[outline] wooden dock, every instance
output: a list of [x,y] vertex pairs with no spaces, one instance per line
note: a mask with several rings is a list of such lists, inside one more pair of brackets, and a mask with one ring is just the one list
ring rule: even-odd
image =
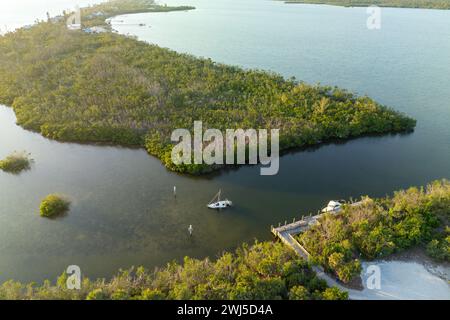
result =
[[[320,213],[314,216],[305,216],[296,222],[295,218],[292,223],[288,224],[286,220],[283,226],[281,223],[276,227],[271,226],[271,233],[282,242],[294,251],[297,255],[306,260],[310,261],[310,255],[306,249],[296,240],[295,236],[307,230],[312,226],[318,223],[323,214]],[[333,277],[325,273],[323,267],[316,265],[312,265],[312,269],[316,272],[317,276],[327,282],[328,286],[335,286],[345,291],[349,292],[350,298],[355,299],[361,299],[359,290],[350,289],[345,287]],[[358,202],[350,203],[351,206],[357,206],[363,203],[363,200]]]
[[[283,226],[280,222],[278,227],[271,226],[271,232],[274,236],[278,238],[284,243],[293,249],[297,252],[303,257],[309,259],[309,254],[304,247],[300,245],[294,236],[303,232],[309,229],[310,227],[319,223],[319,219],[325,214],[320,212],[316,215],[302,216],[302,218],[298,221],[294,218],[292,223],[288,224],[286,220]],[[363,204],[364,200],[356,202],[352,202],[347,205],[351,206],[358,206]]]
[[283,225],[280,224],[278,227],[271,227],[271,233],[280,240],[286,245],[294,250],[298,254],[303,258],[309,260],[310,255],[307,251],[294,237],[294,236],[303,232],[310,228],[311,225],[317,224],[317,218],[321,216],[319,215],[315,216],[310,216],[306,218],[302,218],[301,220],[297,221],[294,220],[292,223]]

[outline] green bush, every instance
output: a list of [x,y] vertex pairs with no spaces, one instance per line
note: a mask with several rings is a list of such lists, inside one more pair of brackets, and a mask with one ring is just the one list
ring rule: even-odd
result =
[[324,300],[347,300],[348,298],[348,292],[344,292],[340,290],[336,287],[330,287],[332,288],[327,288],[322,295]]
[[139,298],[141,300],[164,300],[165,298],[164,294],[158,289],[147,289],[143,290]]
[[428,243],[427,248],[426,246],[427,252],[428,254],[435,259],[439,261],[450,261],[450,228],[447,226],[445,234],[436,239],[434,239]]
[[102,289],[101,288],[97,288],[88,293],[86,300],[105,300],[107,297],[104,293]]
[[23,152],[14,152],[1,161],[0,159],[0,169],[6,172],[12,173],[16,174],[22,172],[22,171],[30,169],[32,161],[33,161],[31,158],[29,153]]
[[308,300],[310,299],[310,295],[307,289],[303,286],[299,285],[291,288],[289,294],[289,299],[292,300]]
[[114,300],[128,300],[130,298],[127,292],[123,289],[119,289],[117,290],[111,294],[111,299]]
[[50,218],[62,215],[68,211],[70,206],[70,202],[65,197],[55,194],[50,194],[44,198],[41,202],[40,207],[40,214],[42,217],[46,217]]

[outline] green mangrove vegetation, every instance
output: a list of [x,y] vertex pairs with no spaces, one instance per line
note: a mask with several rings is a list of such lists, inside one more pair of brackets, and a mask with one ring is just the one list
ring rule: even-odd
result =
[[[109,0],[102,3],[83,8],[81,8],[81,22],[83,27],[102,26],[109,26],[106,20],[109,18],[119,15],[128,14],[154,12],[159,12],[182,11],[196,9],[191,6],[169,6],[156,4],[154,0]],[[71,14],[65,12],[63,17],[67,18]]]
[[297,258],[293,252],[280,243],[262,242],[257,242],[251,246],[245,244],[238,248],[234,254],[226,252],[215,261],[207,259],[199,260],[186,257],[182,265],[172,262],[164,268],[150,272],[141,267],[125,271],[121,271],[109,281],[102,279],[92,281],[87,278],[82,279],[81,290],[68,290],[66,284],[69,275],[63,273],[53,285],[50,281],[45,281],[42,285],[26,284],[10,280],[0,285],[0,299],[86,299],[91,300],[106,299],[123,300],[127,299],[142,300],[177,299],[203,299],[210,300],[235,299],[244,300],[267,299],[296,299],[343,300],[348,298],[348,293],[342,291],[335,287],[327,287],[325,281],[319,279],[306,261]]
[[295,4],[323,4],[339,6],[354,7],[366,7],[374,5],[381,7],[415,8],[440,9],[450,9],[450,0],[282,0],[286,3]]
[[25,170],[29,170],[33,161],[30,154],[24,151],[20,152],[15,151],[4,159],[0,161],[0,170],[10,173],[17,174]]
[[66,214],[69,209],[70,205],[70,201],[66,197],[56,194],[50,194],[44,198],[41,202],[40,207],[40,215],[43,217],[52,218]]
[[[170,157],[173,144],[170,139],[172,131],[177,128],[192,128],[194,120],[202,120],[204,129],[215,128],[223,131],[228,128],[280,129],[280,150],[310,145],[333,139],[344,139],[370,134],[382,134],[411,131],[415,126],[415,120],[379,104],[365,96],[357,96],[342,89],[317,85],[310,85],[269,72],[257,70],[246,70],[179,53],[114,33],[88,34],[80,30],[68,30],[64,22],[51,20],[0,37],[0,103],[13,106],[18,124],[52,139],[67,141],[107,143],[145,147],[149,153],[159,158],[169,170],[185,173],[198,174],[212,169],[209,165],[174,165]],[[90,11],[98,11],[95,5]]]
[[431,240],[428,244],[426,248],[428,254],[436,260],[439,261],[450,261],[450,228],[448,225],[445,227],[445,231],[437,235],[435,239]]
[[318,224],[298,236],[298,240],[311,254],[315,262],[321,264],[328,272],[336,274],[342,282],[348,282],[354,277],[359,275],[361,270],[360,258],[370,260],[385,257],[393,253],[418,245],[424,245],[431,256],[442,261],[450,261],[450,240],[449,231],[450,209],[450,182],[446,180],[433,182],[424,188],[413,187],[406,190],[395,192],[393,196],[379,199],[364,198],[362,206],[346,206],[339,214],[326,214],[320,219]]

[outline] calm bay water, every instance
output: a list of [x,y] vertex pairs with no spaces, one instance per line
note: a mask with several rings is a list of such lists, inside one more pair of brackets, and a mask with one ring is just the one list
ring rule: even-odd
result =
[[[0,172],[0,281],[11,278],[25,281],[53,279],[71,264],[79,265],[83,273],[92,277],[108,277],[118,269],[136,265],[154,267],[187,255],[196,257],[215,256],[223,250],[233,248],[243,241],[270,239],[269,226],[317,210],[329,200],[369,195],[383,196],[399,188],[424,184],[434,179],[450,177],[450,11],[395,9],[382,9],[382,30],[367,31],[365,9],[302,5],[286,5],[281,2],[258,0],[175,0],[168,3],[195,5],[197,11],[130,15],[115,19],[125,21],[114,26],[119,32],[137,35],[140,39],[179,51],[207,57],[219,62],[270,70],[310,82],[340,86],[371,97],[415,117],[419,125],[414,133],[402,136],[368,137],[288,154],[282,157],[278,176],[260,177],[258,167],[243,167],[211,177],[191,178],[167,172],[158,160],[139,150],[61,143],[51,141],[17,127],[12,109],[0,106],[0,159],[14,150],[28,150],[36,160],[31,170],[18,176]],[[65,193],[73,199],[69,216],[52,221],[38,217],[39,200],[50,192]],[[205,206],[220,187],[237,206],[221,212],[210,211]],[[195,235],[189,239],[187,228],[192,223]],[[132,23],[146,23],[147,27],[138,27]],[[177,199],[171,192],[177,185]]]
[[69,11],[73,11],[77,5],[80,7],[84,7],[89,5],[104,2],[101,0],[38,0],[40,1],[32,0],[20,0],[8,1],[4,0],[0,2],[0,34],[12,31],[20,27],[33,24],[37,20],[47,20],[47,11],[52,17],[61,14],[64,10]]

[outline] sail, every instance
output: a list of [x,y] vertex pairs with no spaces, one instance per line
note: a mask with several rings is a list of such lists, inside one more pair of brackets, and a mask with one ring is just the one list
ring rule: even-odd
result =
[[221,191],[220,189],[219,191],[208,204],[212,204],[212,203],[220,201],[220,197]]

